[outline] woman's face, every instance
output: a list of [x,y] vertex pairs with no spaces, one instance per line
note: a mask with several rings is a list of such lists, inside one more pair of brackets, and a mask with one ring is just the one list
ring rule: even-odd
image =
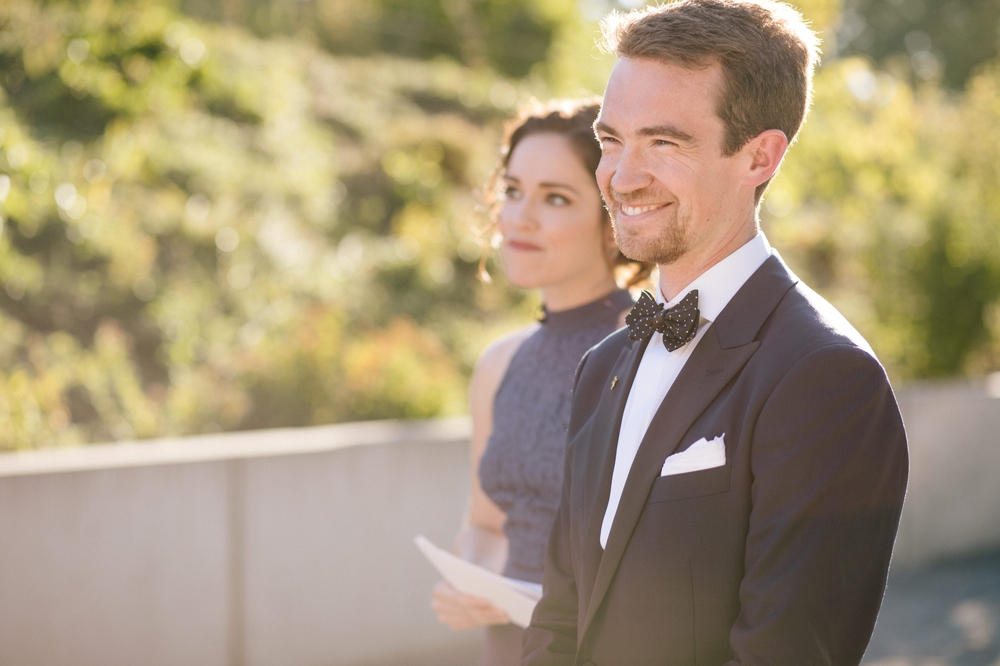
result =
[[553,133],[540,133],[527,136],[518,143],[511,154],[503,180],[505,196],[499,216],[499,230],[502,237],[501,256],[510,282],[516,286],[558,292],[560,301],[574,301],[573,292],[588,292],[612,279],[613,232],[605,220],[606,215],[593,172],[589,173],[565,136]]

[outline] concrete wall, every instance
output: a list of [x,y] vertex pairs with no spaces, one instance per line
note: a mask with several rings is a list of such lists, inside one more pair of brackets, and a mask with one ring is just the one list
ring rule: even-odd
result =
[[982,379],[918,383],[908,386],[898,397],[907,431],[910,455],[910,473],[907,496],[894,552],[893,567],[913,568],[944,559],[1000,549],[1000,372]]
[[0,666],[128,666],[319,665],[441,662],[435,655],[476,654],[478,634],[456,634],[438,625],[428,608],[430,586],[438,579],[411,542],[417,532],[446,545],[459,524],[467,490],[467,423],[465,419],[413,423],[388,422],[239,434],[0,456]]
[[[459,523],[467,489],[467,419],[420,422],[385,422],[245,433],[0,455],[0,666],[330,666],[352,664],[427,664],[470,663],[477,649],[477,633],[452,633],[437,624],[427,606],[435,575],[411,543],[418,532],[445,546]],[[911,385],[899,395],[910,439],[911,479],[893,567],[915,567],[943,558],[1000,548],[1000,378],[991,380]]]

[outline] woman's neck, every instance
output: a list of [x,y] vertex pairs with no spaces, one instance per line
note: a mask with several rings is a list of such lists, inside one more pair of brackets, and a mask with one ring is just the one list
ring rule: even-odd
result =
[[539,289],[543,303],[549,312],[555,312],[569,310],[597,300],[618,289],[612,275],[608,273],[600,278],[583,283],[576,281],[570,284],[556,285],[550,285]]

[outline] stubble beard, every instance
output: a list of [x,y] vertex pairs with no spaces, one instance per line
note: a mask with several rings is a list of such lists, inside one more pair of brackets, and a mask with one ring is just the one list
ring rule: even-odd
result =
[[629,196],[615,194],[615,204],[610,210],[615,241],[623,255],[630,259],[660,265],[670,265],[686,254],[689,245],[688,226],[676,213],[670,218],[655,237],[641,237],[620,226],[618,218],[620,203],[628,203]]

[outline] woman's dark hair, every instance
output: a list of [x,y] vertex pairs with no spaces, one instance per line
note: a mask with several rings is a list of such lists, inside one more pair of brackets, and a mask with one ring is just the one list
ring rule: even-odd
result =
[[[592,174],[596,171],[601,158],[600,145],[595,137],[593,127],[600,110],[600,98],[577,100],[554,100],[544,103],[533,101],[521,109],[517,116],[506,123],[499,161],[486,185],[484,195],[494,226],[501,202],[498,192],[505,172],[514,149],[525,138],[534,134],[551,133],[566,137],[585,169]],[[628,288],[649,278],[653,265],[631,260],[618,252],[614,264],[615,277]],[[486,245],[480,275],[485,275],[485,253],[491,249]],[[612,224],[610,219],[605,213],[604,220],[606,224]]]

